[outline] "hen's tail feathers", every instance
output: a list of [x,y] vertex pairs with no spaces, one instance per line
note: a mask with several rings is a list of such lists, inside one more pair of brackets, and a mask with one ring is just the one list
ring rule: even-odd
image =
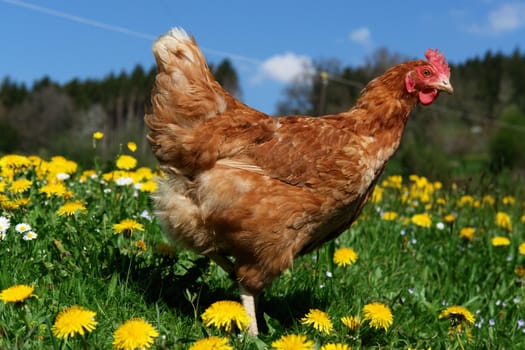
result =
[[155,154],[161,159],[162,152],[158,152],[167,138],[174,141],[181,130],[192,128],[198,122],[224,112],[227,106],[228,95],[215,80],[208,67],[201,51],[193,38],[180,28],[175,28],[158,39],[153,46],[153,52],[156,60],[158,72],[151,96],[152,112],[145,115],[145,121],[151,131],[148,137],[153,147]]

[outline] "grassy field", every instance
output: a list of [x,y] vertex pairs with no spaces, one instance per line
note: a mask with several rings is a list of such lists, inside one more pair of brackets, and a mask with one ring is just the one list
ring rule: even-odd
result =
[[155,349],[327,349],[525,349],[525,204],[519,190],[503,194],[497,187],[444,185],[421,177],[384,177],[359,221],[339,238],[313,254],[302,257],[263,294],[260,305],[264,310],[265,330],[255,339],[234,327],[230,331],[213,326],[213,322],[229,326],[228,317],[243,321],[238,311],[209,312],[203,321],[203,314],[214,302],[239,299],[237,291],[222,270],[202,257],[168,246],[154,217],[149,196],[155,188],[152,169],[138,167],[132,155],[135,147],[132,143],[116,159],[113,169],[79,170],[75,163],[60,157],[49,159],[8,155],[0,159],[0,349],[130,349],[141,345]]

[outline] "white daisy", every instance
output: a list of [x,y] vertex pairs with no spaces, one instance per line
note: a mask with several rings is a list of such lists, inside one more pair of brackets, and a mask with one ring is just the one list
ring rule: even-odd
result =
[[5,233],[10,226],[10,222],[9,219],[3,216],[0,216],[0,233]]
[[56,173],[56,178],[61,181],[62,181],[66,180],[70,178],[70,175],[66,173],[58,173],[57,175]]
[[19,233],[23,233],[31,230],[32,229],[30,225],[25,223],[20,223],[15,226],[15,230]]
[[116,179],[115,178],[115,183],[119,186],[125,186],[132,185],[133,183],[133,179],[130,177],[120,177]]
[[23,239],[27,241],[31,240],[36,239],[38,235],[34,232],[33,231],[29,231],[24,234]]

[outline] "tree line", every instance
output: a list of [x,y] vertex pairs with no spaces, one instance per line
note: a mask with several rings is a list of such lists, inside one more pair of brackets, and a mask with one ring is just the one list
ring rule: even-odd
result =
[[[438,172],[440,176],[485,172],[497,173],[510,170],[517,175],[525,171],[525,156],[521,141],[525,136],[525,55],[517,49],[509,55],[487,51],[483,56],[469,59],[464,62],[451,64],[451,78],[455,91],[454,96],[441,96],[438,102],[426,108],[416,108],[407,127],[402,145],[391,166],[393,172],[416,173],[429,176]],[[147,132],[142,121],[156,73],[155,67],[146,70],[138,64],[131,72],[112,73],[102,79],[72,80],[64,84],[59,84],[45,76],[29,87],[8,77],[4,78],[0,85],[0,154],[14,152],[47,156],[60,154],[88,165],[93,159],[92,131],[101,131],[110,136],[97,143],[99,157],[110,159],[126,141],[135,141],[139,146],[138,157],[153,162],[145,136]],[[315,72],[301,77],[286,87],[276,107],[276,115],[309,115],[332,114],[349,109],[355,102],[366,83],[389,67],[408,58],[381,47],[369,57],[361,67],[344,66],[337,59],[320,59],[315,62]],[[231,62],[226,59],[210,68],[220,83],[229,91],[242,99],[242,93],[237,73]]]

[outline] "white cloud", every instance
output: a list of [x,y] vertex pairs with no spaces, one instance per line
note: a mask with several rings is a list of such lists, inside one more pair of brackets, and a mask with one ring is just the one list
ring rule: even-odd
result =
[[313,69],[313,63],[310,57],[293,54],[295,53],[288,52],[284,54],[275,55],[266,60],[261,64],[259,72],[253,81],[257,83],[266,79],[271,79],[283,83],[289,83],[298,77],[305,73],[310,73]]
[[351,41],[358,44],[362,45],[367,46],[371,45],[372,41],[371,34],[370,30],[366,27],[360,27],[350,32],[349,36]]
[[469,31],[476,34],[496,35],[516,30],[525,25],[525,3],[506,3],[488,13],[486,22],[481,25],[478,24],[470,26]]

